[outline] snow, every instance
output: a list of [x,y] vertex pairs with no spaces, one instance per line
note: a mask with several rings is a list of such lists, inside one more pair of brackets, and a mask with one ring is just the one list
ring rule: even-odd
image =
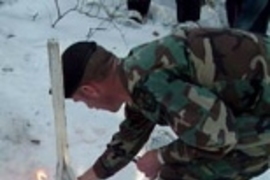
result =
[[[124,0],[112,0],[107,2],[109,11],[118,6],[117,17],[111,21],[102,19],[107,17],[103,9],[96,5],[101,1],[79,1],[84,10],[87,9],[96,16],[92,18],[74,11],[65,16],[52,28],[57,17],[57,13],[54,1],[42,0],[2,0],[0,8],[0,81],[1,85],[0,93],[0,177],[4,180],[36,180],[35,173],[39,170],[43,170],[49,175],[48,180],[53,180],[56,166],[56,153],[54,127],[54,122],[51,97],[48,93],[50,85],[46,44],[49,38],[58,38],[62,50],[75,41],[84,40],[94,40],[120,56],[125,56],[132,47],[157,38],[169,33],[176,20],[175,15],[174,4],[159,0],[152,2],[149,18],[146,24],[141,26],[128,23],[125,17],[126,9]],[[92,165],[101,152],[105,149],[106,143],[110,140],[111,136],[118,128],[119,123],[123,120],[123,109],[114,114],[105,111],[89,109],[85,106],[68,100],[66,106],[71,164],[78,176]],[[137,171],[134,164],[130,163],[127,167],[110,179],[115,180],[143,180],[144,176]],[[206,26],[220,26],[225,25],[220,15],[205,6],[201,22]],[[76,2],[72,0],[59,1],[62,13],[75,6]],[[270,176],[266,174],[256,180],[265,180]]]

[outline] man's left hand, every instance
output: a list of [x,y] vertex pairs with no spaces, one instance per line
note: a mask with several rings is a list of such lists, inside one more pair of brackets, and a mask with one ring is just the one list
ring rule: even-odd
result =
[[145,174],[145,176],[152,180],[156,178],[158,174],[161,167],[161,164],[158,159],[158,151],[156,150],[151,150],[153,151],[149,151],[143,155],[143,156],[138,159],[136,164],[138,169]]

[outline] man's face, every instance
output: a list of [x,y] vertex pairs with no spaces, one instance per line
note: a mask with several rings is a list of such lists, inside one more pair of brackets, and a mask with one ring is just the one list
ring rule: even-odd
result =
[[100,90],[94,87],[88,86],[84,86],[79,88],[78,89],[74,94],[72,97],[72,99],[76,102],[82,102],[86,104],[89,108],[101,109],[106,110],[113,112],[114,112],[118,111],[121,106],[123,102],[120,102],[114,94],[108,89],[106,89]]

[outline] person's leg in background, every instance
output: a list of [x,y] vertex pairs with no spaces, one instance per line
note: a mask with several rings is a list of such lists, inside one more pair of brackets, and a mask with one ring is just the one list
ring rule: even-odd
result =
[[235,22],[239,15],[241,11],[242,4],[242,0],[226,0],[225,6],[226,8],[227,16],[229,27],[233,27],[235,23]]
[[[266,34],[267,32],[270,15],[270,0],[262,0],[261,3],[261,9],[260,6],[257,10],[257,14],[258,12],[257,18],[254,20],[249,29],[246,30],[256,33],[262,34]],[[252,10],[253,4],[253,3],[259,3],[259,1],[258,0],[255,2],[255,1],[250,2],[250,6],[249,6]],[[251,10],[247,10],[246,13],[250,13]],[[238,27],[241,28],[241,26]],[[237,28],[237,23],[236,26]]]
[[140,23],[143,23],[143,19],[146,18],[147,15],[150,7],[151,0],[128,0],[127,3],[127,7],[130,12],[130,13],[129,17],[134,20]]
[[180,23],[181,23],[189,21],[196,21],[200,19],[201,1],[202,0],[176,0],[177,21]]
[[270,15],[270,6],[269,2],[270,0],[255,0],[257,1],[251,0],[227,0],[226,2],[226,6],[228,22],[230,27],[235,28],[241,29],[247,31],[253,32],[255,33],[266,34],[269,19]]

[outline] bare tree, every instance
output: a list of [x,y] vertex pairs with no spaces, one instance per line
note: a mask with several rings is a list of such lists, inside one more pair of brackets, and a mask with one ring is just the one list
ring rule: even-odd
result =
[[[54,0],[55,5],[57,13],[57,17],[53,22],[51,26],[55,28],[58,23],[68,14],[72,12],[76,12],[80,14],[84,15],[90,18],[94,18],[102,20],[101,21],[97,27],[93,28],[91,27],[86,35],[87,39],[89,39],[93,36],[96,31],[102,30],[106,30],[107,29],[102,27],[105,22],[108,22],[112,24],[114,28],[116,28],[119,32],[121,37],[126,45],[127,45],[124,34],[117,24],[114,20],[118,18],[123,17],[117,13],[119,10],[124,4],[120,3],[115,6],[112,7],[114,8],[109,8],[102,0],[90,3],[91,6],[96,8],[97,12],[95,14],[90,11],[92,10],[84,10],[84,6],[86,6],[85,0],[77,0],[77,1],[74,7],[72,7],[64,12],[62,12],[59,4],[59,0]],[[105,12],[105,16],[99,15]]]
[[57,17],[55,21],[53,22],[51,26],[54,28],[61,19],[62,19],[68,14],[73,11],[77,11],[79,4],[79,0],[77,0],[77,2],[75,6],[69,9],[62,13],[61,12],[60,5],[59,7],[59,2],[58,0],[54,0],[56,8],[57,13]]

